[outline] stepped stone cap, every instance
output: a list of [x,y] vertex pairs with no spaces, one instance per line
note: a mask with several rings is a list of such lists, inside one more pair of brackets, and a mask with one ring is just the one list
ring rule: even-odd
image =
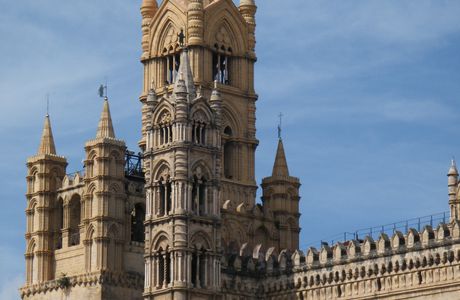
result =
[[51,126],[49,115],[47,114],[45,117],[44,125],[41,139],[40,144],[38,151],[38,154],[49,154],[56,155],[56,150],[53,136]]
[[156,0],[143,0],[142,2],[141,9],[141,13],[147,17],[152,17],[155,12],[158,8],[158,5]]
[[217,81],[218,80],[214,81],[214,85],[211,96],[210,100],[213,101],[217,101],[221,100],[221,95],[218,89],[217,85]]
[[279,139],[277,151],[275,161],[273,168],[272,176],[275,177],[287,177],[289,176],[289,172],[285,154],[282,139]]
[[183,83],[180,82],[183,81],[185,85],[186,89],[186,92],[188,92],[190,99],[194,99],[196,96],[196,91],[192,72],[189,58],[188,53],[188,49],[184,48],[181,54],[179,70],[178,71],[179,77],[177,77],[174,88],[175,93],[178,89],[178,85]]
[[451,166],[448,172],[448,176],[457,176],[459,175],[458,172],[456,165],[456,163],[454,159],[452,159],[451,164]]
[[240,6],[247,5],[255,6],[256,5],[254,0],[241,0],[240,2]]
[[105,96],[103,108],[100,119],[97,131],[96,138],[115,138],[115,135],[112,122],[109,105],[107,96],[106,98]]

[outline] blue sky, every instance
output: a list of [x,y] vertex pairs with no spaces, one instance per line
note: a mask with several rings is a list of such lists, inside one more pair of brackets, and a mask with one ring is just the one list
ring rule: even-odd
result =
[[[452,155],[460,156],[459,124],[460,102],[460,1],[418,0],[359,1],[259,0],[258,7],[256,88],[260,98],[257,104],[257,135],[260,140],[256,162],[257,181],[270,173],[276,148],[277,113],[284,113],[283,136],[291,174],[301,178],[302,249],[311,243],[338,233],[448,210],[446,174]],[[2,115],[0,119],[0,177],[0,202],[0,299],[17,299],[16,288],[23,282],[25,214],[25,159],[36,152],[46,109],[45,95],[49,92],[51,101],[50,113],[58,152],[69,159],[68,173],[81,169],[84,142],[94,136],[102,104],[96,93],[99,84],[108,78],[112,114],[117,136],[126,140],[131,149],[135,149],[139,136],[140,110],[138,99],[141,88],[139,1],[106,0],[92,1],[25,0],[21,1],[0,0],[0,104]]]

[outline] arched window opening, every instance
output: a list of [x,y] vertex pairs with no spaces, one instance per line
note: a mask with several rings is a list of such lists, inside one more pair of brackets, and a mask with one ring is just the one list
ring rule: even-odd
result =
[[[176,53],[171,54],[167,54],[168,50],[164,49],[165,56],[162,57],[163,69],[164,76],[165,80],[165,85],[173,84],[175,81],[178,74],[180,63],[180,54]],[[169,51],[173,51],[172,47]]]
[[158,121],[157,120],[158,124],[156,131],[157,129],[158,133],[157,136],[158,140],[157,144],[160,145],[164,145],[172,142],[173,140],[173,133],[172,118],[171,114],[167,111],[166,111],[161,114],[161,115]]
[[160,178],[159,187],[159,207],[158,212],[160,216],[164,216],[169,214],[172,208],[172,197],[171,193],[172,191],[171,182],[169,178],[165,180],[164,177]]
[[206,259],[205,252],[202,248],[202,250],[199,257],[199,281],[202,288],[205,288],[207,284],[206,283]]
[[192,256],[191,276],[191,281],[194,287],[197,287],[197,273],[198,255],[195,253],[193,253]]
[[158,286],[160,287],[164,286],[165,282],[165,260],[163,254],[163,249],[161,248],[159,249],[158,262]]
[[64,229],[64,214],[63,199],[59,197],[57,204],[55,216],[56,216],[56,249],[61,249],[62,247],[62,229]]
[[68,206],[69,212],[69,247],[72,246],[78,245],[80,242],[80,231],[79,227],[81,220],[81,200],[79,195],[74,195],[70,201]]
[[203,248],[200,250],[198,250],[192,254],[192,263],[191,274],[192,278],[191,279],[192,283],[195,288],[205,288],[207,284],[206,283],[206,266],[207,262],[206,253],[204,249]]
[[29,266],[28,281],[30,284],[34,284],[38,282],[38,261],[35,255],[35,248],[36,250],[35,243],[31,246],[30,251],[28,254]]
[[[28,225],[29,232],[33,232],[38,229],[38,217],[36,209],[37,204],[38,203],[34,202],[31,207],[29,212],[29,216]],[[34,201],[33,199],[32,201]]]
[[229,141],[227,141],[224,145],[224,174],[225,178],[229,179],[233,179],[235,174],[234,173],[234,168],[233,166],[235,162],[234,161],[235,158],[233,154],[235,150],[234,151],[235,146],[233,142]]
[[200,145],[205,145],[206,143],[206,123],[198,121],[194,121],[193,123],[192,132],[192,139],[193,143]]
[[230,84],[231,77],[230,76],[230,68],[231,58],[232,52],[230,47],[227,51],[225,46],[219,47],[216,43],[213,55],[213,77],[217,82],[228,85]]
[[145,210],[142,204],[138,203],[136,203],[131,215],[131,240],[135,242],[137,242],[144,243],[145,239],[144,226],[145,214]]
[[166,288],[171,282],[171,253],[167,252],[169,253],[166,253],[165,264],[165,270]]
[[235,176],[235,172],[234,168],[235,162],[236,157],[234,155],[235,147],[235,143],[231,140],[233,136],[233,132],[231,128],[232,127],[227,126],[224,130],[223,141],[224,139],[223,152],[223,161],[224,169],[223,167],[224,177],[228,179],[233,179]]
[[206,213],[206,181],[205,177],[198,178],[195,174],[193,181],[192,192],[192,202],[193,200],[192,208],[193,212],[194,212],[198,215],[205,215]]

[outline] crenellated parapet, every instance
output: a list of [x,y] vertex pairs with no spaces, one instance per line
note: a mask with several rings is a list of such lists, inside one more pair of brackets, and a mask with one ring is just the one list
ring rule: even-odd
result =
[[[435,229],[428,225],[420,232],[412,228],[405,234],[397,231],[391,236],[382,233],[376,241],[370,237],[360,240],[352,240],[332,245],[323,244],[321,249],[309,248],[305,255],[299,250],[292,252],[284,249],[278,253],[273,247],[264,252],[261,244],[251,249],[246,244],[241,247],[238,253],[228,254],[224,257],[222,262],[224,276],[223,289],[238,295],[245,295],[250,299],[263,295],[264,299],[274,299],[288,296],[300,299],[374,299],[379,294],[387,297],[415,288],[420,295],[444,285],[447,292],[460,290],[460,224],[456,222],[449,224],[441,224]],[[242,282],[252,280],[256,285],[252,284],[248,290]]]

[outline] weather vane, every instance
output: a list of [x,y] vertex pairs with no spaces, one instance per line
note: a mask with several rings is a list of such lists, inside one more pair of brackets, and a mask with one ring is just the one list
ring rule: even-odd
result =
[[105,81],[105,85],[103,84],[101,84],[98,91],[99,97],[104,98],[108,98],[108,92],[107,77]]
[[280,112],[278,116],[279,118],[278,133],[278,139],[282,140],[280,139],[282,139],[281,135],[282,127],[282,120],[283,114]]

